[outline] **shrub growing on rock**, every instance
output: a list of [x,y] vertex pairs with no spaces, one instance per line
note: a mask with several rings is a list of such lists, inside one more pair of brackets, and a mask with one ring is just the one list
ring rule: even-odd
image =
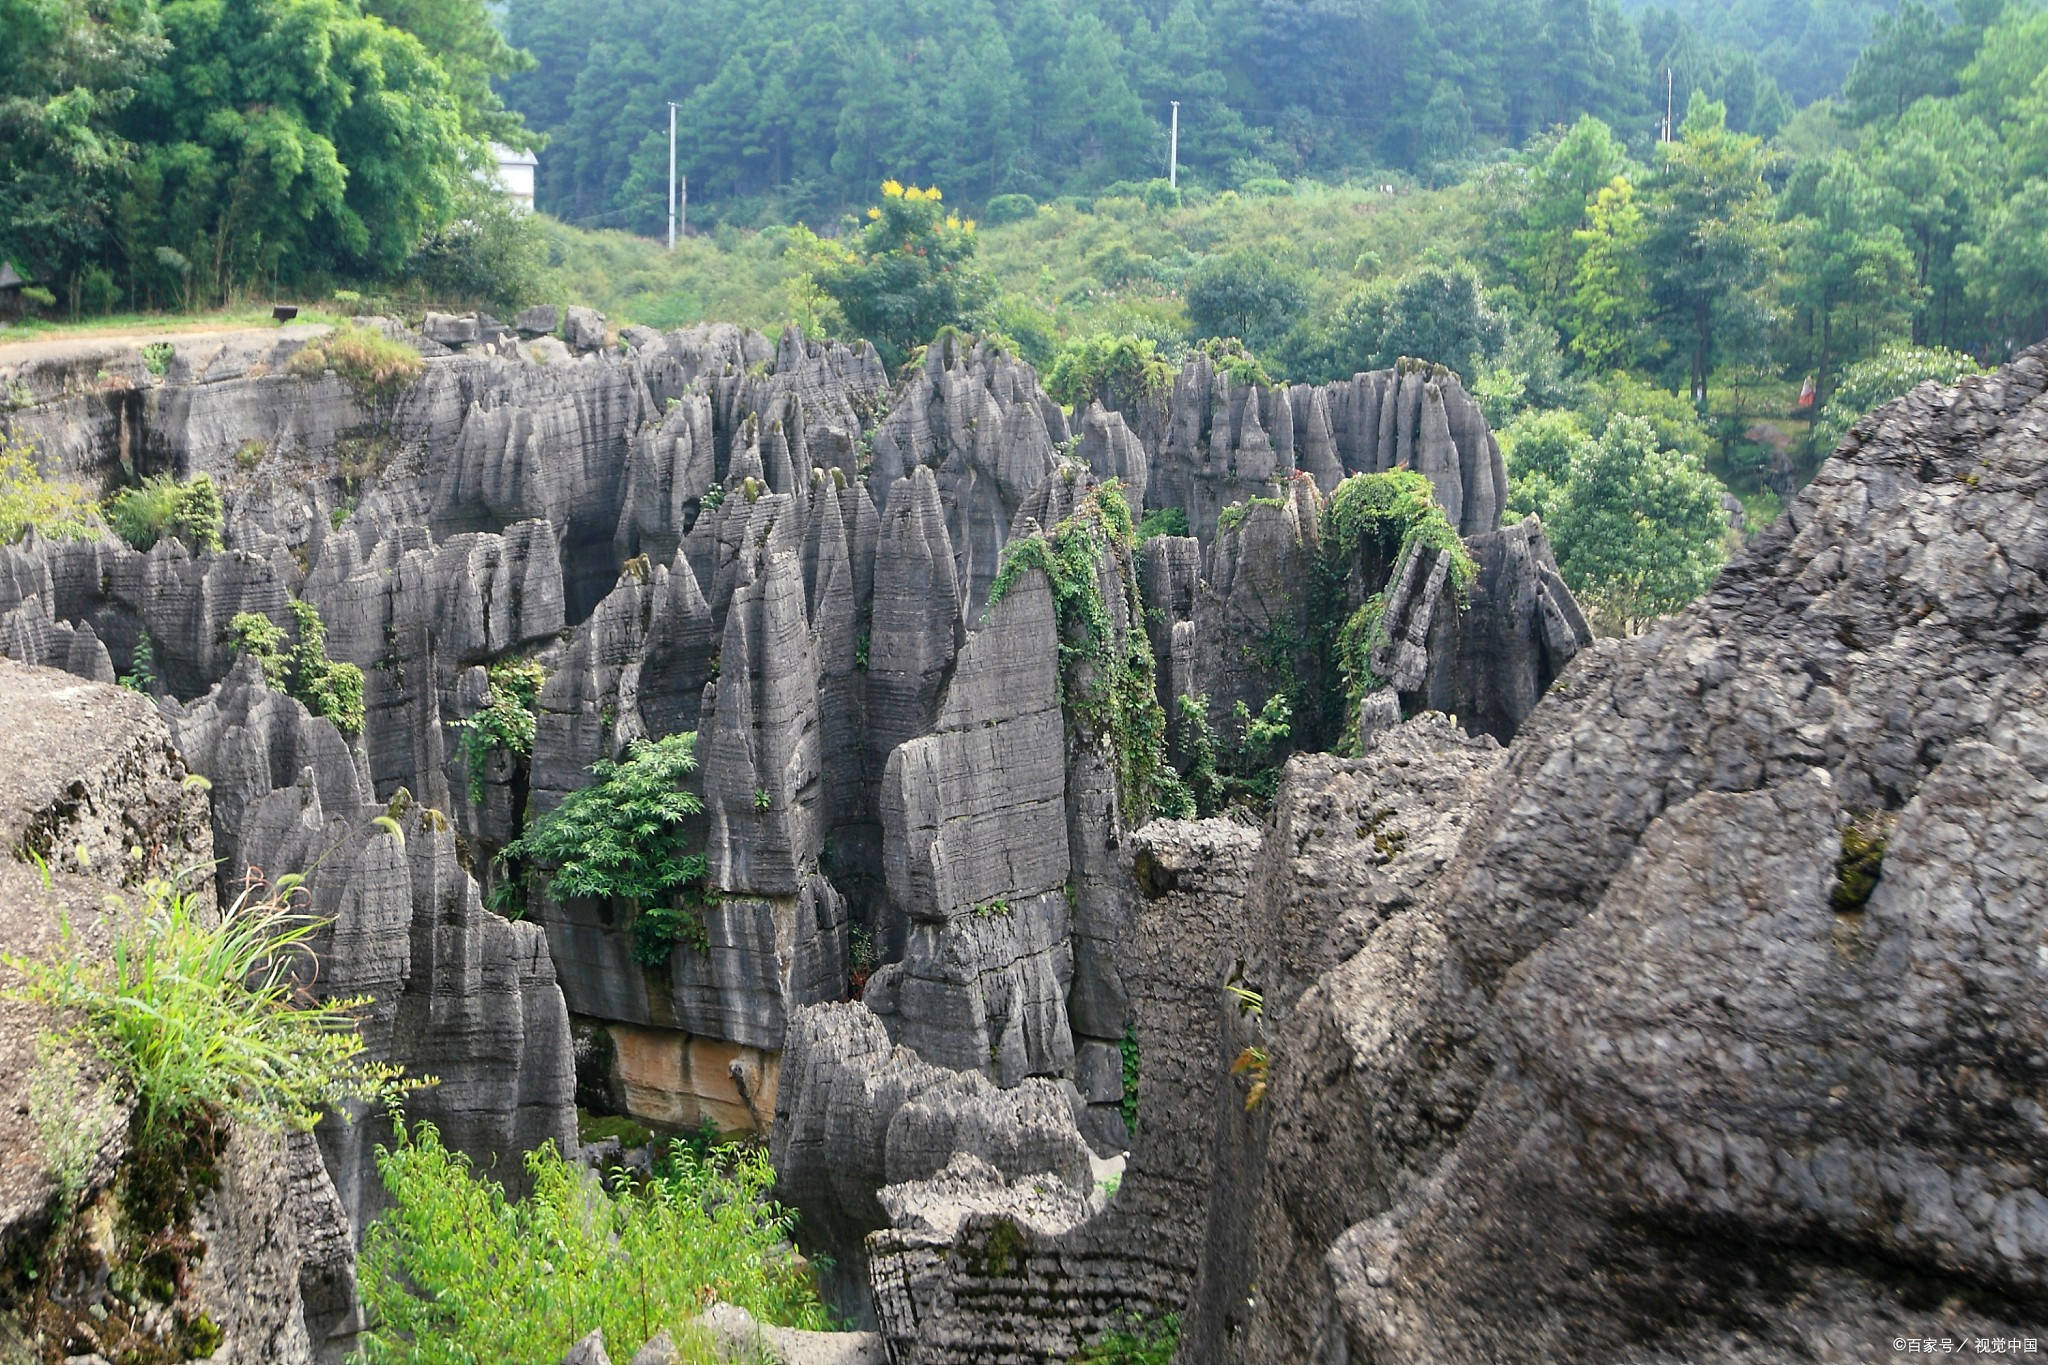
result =
[[225,513],[218,489],[209,475],[202,473],[183,483],[170,474],[152,476],[138,486],[120,490],[107,504],[107,518],[115,532],[136,549],[146,551],[167,536],[182,540],[194,551],[218,551],[222,548]]
[[261,613],[239,612],[227,625],[226,640],[231,652],[256,657],[269,687],[292,695],[315,714],[327,719],[346,735],[360,734],[366,718],[364,679],[360,668],[352,663],[332,661],[327,655],[325,626],[313,604],[293,598],[289,605],[299,632],[298,643],[287,648],[289,638],[283,629]]
[[678,902],[694,891],[709,869],[704,855],[686,848],[686,822],[703,810],[701,799],[683,785],[696,770],[694,732],[633,742],[624,761],[602,760],[591,768],[595,783],[571,794],[499,854],[505,862],[526,861],[553,868],[548,890],[558,898],[586,897],[624,901],[634,914],[634,956],[645,965],[662,966],[678,941],[704,946],[704,927],[694,910]]
[[86,487],[67,480],[45,478],[36,463],[34,448],[24,443],[11,443],[0,437],[0,544],[11,544],[23,538],[32,528],[40,535],[55,539],[90,539],[100,531],[96,501]]

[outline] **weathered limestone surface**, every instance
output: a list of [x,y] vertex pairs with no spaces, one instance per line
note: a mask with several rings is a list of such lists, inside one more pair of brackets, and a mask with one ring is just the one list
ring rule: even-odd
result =
[[[7,953],[33,958],[107,953],[116,921],[136,913],[132,899],[143,881],[195,873],[203,879],[213,847],[204,797],[148,699],[129,691],[11,662],[0,662],[0,709],[9,719],[0,736],[0,829],[10,853],[0,864],[0,941]],[[352,1283],[353,1253],[344,1218],[312,1142],[244,1132],[233,1135],[220,1165],[220,1186],[203,1199],[194,1226],[207,1248],[188,1291],[187,1308],[206,1312],[226,1334],[215,1360],[311,1365],[314,1347],[338,1318],[332,1286]],[[0,1109],[0,1247],[12,1264],[33,1265],[53,1217],[58,1184],[48,1166],[49,1126],[83,1130],[79,1219],[112,1229],[109,1187],[128,1152],[127,1108],[100,1061],[43,1057],[42,1042],[62,1022],[41,1005],[9,997],[0,1001],[0,1070],[17,1081],[16,1099]],[[42,858],[47,876],[19,859],[23,851]],[[57,1086],[35,1099],[38,1086]]]
[[[943,492],[948,543],[955,557],[954,571],[971,616],[978,614],[999,566],[1000,550],[1023,501],[1057,465],[1056,448],[1069,438],[1065,416],[1044,394],[1031,367],[989,345],[946,334],[929,346],[924,364],[897,395],[875,435],[874,486],[893,498],[895,481],[925,467],[933,471]],[[1104,459],[1130,459],[1128,438],[1118,442],[1113,456],[1106,448],[1111,439],[1105,430],[1095,438]],[[1102,419],[1097,427],[1122,427],[1121,419]],[[1142,451],[1136,461],[1142,479]]]
[[1335,384],[1261,387],[1247,384],[1218,369],[1209,356],[1192,356],[1166,393],[1110,394],[1149,455],[1144,500],[1149,507],[1182,507],[1205,546],[1217,533],[1217,513],[1252,496],[1269,496],[1299,471],[1327,496],[1346,475],[1409,468],[1426,474],[1459,534],[1470,537],[1496,529],[1505,503],[1506,479],[1500,451],[1476,403],[1465,393],[1457,375],[1441,367],[1404,359],[1395,369],[1367,372]]
[[[1529,718],[1495,774],[1439,817],[1463,827],[1453,852],[1431,856],[1400,901],[1368,897],[1351,926],[1315,943],[1285,887],[1357,884],[1295,835],[1335,780],[1298,765],[1266,858],[1312,864],[1315,875],[1260,876],[1244,905],[1263,960],[1272,1080],[1257,1115],[1220,1115],[1212,1209],[1223,1213],[1183,1351],[1190,1360],[1424,1361],[1857,1360],[1886,1355],[1893,1337],[2034,1335],[2048,1315],[2037,1193],[2048,1152],[2028,1115],[2048,1009],[2034,958],[2048,921],[2042,882],[2048,797],[2048,357],[2040,350],[1947,392],[1929,385],[1863,422],[1792,508],[1689,613],[1580,660]],[[1833,903],[1847,822],[1884,819],[1891,830],[1868,902]],[[1377,784],[1400,756],[1426,774],[1462,751],[1417,755],[1397,729],[1355,769]]]
[[812,1006],[795,1015],[786,1038],[771,1149],[778,1174],[778,1197],[800,1210],[808,1235],[848,1251],[831,1272],[836,1298],[857,1311],[871,1311],[862,1246],[865,1234],[889,1225],[879,1194],[884,1187],[931,1177],[964,1151],[1006,1176],[1038,1176],[1084,1195],[1090,1185],[1088,1149],[1075,1124],[1076,1098],[1070,1088],[1038,1078],[1001,1090],[979,1073],[934,1066],[891,1040],[879,1017],[858,1003]]
[[[52,370],[12,426],[50,433],[72,468],[110,480],[118,468],[212,473],[230,502],[227,552],[30,543],[0,553],[0,649],[99,679],[129,672],[146,637],[167,704],[216,783],[214,816],[231,868],[316,869],[313,896],[337,921],[329,986],[373,993],[376,1045],[444,1075],[442,1125],[466,1150],[508,1153],[567,1131],[568,1011],[582,1019],[587,1089],[660,1123],[795,1124],[776,1139],[812,1163],[807,1208],[837,1253],[886,1223],[876,1191],[925,1181],[963,1151],[1009,1177],[1057,1166],[1085,1200],[1085,1154],[1124,1147],[1122,1038],[1133,1029],[1207,1109],[1213,1099],[1170,1040],[1210,1026],[1223,967],[1209,939],[1184,962],[1159,942],[1131,873],[1131,826],[1114,737],[1064,693],[1051,593],[1035,573],[985,608],[1007,543],[1059,525],[1101,480],[1120,479],[1134,508],[1184,506],[1198,535],[1105,556],[1098,570],[1114,658],[1149,640],[1170,716],[1181,693],[1209,694],[1215,716],[1273,693],[1271,642],[1303,638],[1318,537],[1319,495],[1347,473],[1406,465],[1427,472],[1485,567],[1473,610],[1440,610],[1441,580],[1424,573],[1399,598],[1404,683],[1388,707],[1450,706],[1475,725],[1510,734],[1584,636],[1534,527],[1498,529],[1498,451],[1453,377],[1412,365],[1325,388],[1249,388],[1198,358],[1168,392],[1062,413],[1025,365],[988,347],[942,336],[894,392],[873,350],[708,326],[663,335],[570,310],[567,319],[436,317],[418,338],[425,374],[396,400],[365,407],[337,377],[287,378],[282,364],[303,338],[209,342],[119,398],[82,394],[72,369]],[[495,852],[637,740],[695,731],[713,900],[700,910],[706,939],[649,968],[631,957],[632,908],[549,898],[544,869],[527,869],[528,925],[504,925],[477,898],[512,893]],[[1071,1353],[1102,1322],[1119,1272],[1149,1312],[1192,1284],[1198,1157],[1175,1147],[1157,1187],[1138,1179],[1126,1215],[1044,1224],[1045,1245],[1098,1278],[1101,1294],[1047,1350]],[[233,668],[223,630],[244,609],[290,628],[293,595],[320,609],[332,655],[364,669],[369,724],[351,741]],[[830,1047],[868,1048],[868,1025],[948,1103],[902,1101],[917,1161],[831,1163],[815,1078],[837,1074]],[[490,664],[530,658],[545,670],[532,754],[479,751],[459,725],[487,704]],[[862,1031],[819,1041],[802,1067],[782,1052],[786,1033],[848,993],[854,966],[867,979]],[[966,1352],[980,1291],[932,1277],[906,1279],[955,1306],[922,1308]],[[348,1209],[366,1211],[365,1130],[323,1136]],[[1179,1228],[1143,1272],[1116,1269],[1143,1209]],[[403,849],[361,827],[392,801],[408,836]],[[1182,969],[1205,1005],[1155,1003]],[[1219,508],[1280,492],[1220,536]],[[870,1307],[854,1252],[840,1298]],[[992,1134],[1020,1122],[1035,1138],[1014,1151]]]
[[[377,803],[333,725],[267,689],[253,661],[246,661],[220,687],[186,708],[167,708],[171,732],[188,761],[213,784],[215,843],[223,851],[222,883],[237,889],[251,876],[307,875],[312,911],[333,922],[321,934],[322,971],[313,988],[327,995],[372,997],[363,1030],[375,1054],[440,1082],[411,1098],[408,1113],[439,1125],[450,1144],[482,1160],[552,1139],[564,1146],[574,1141],[573,1078],[567,1016],[540,926],[507,921],[484,910],[475,884],[458,866],[446,817],[424,806]],[[323,1143],[348,1210],[360,1222],[382,1199],[370,1158],[382,1121],[323,1127]],[[403,844],[370,824],[388,809],[401,819]]]

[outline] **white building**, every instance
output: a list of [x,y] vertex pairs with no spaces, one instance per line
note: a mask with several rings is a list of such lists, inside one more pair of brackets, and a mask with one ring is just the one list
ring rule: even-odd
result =
[[531,152],[516,151],[494,142],[490,146],[497,162],[497,183],[516,208],[529,211],[534,207],[535,183],[537,157]]

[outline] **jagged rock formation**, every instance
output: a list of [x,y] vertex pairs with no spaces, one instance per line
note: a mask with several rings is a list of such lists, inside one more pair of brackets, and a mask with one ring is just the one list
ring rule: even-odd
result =
[[1426,474],[1453,525],[1466,537],[1496,530],[1505,504],[1506,481],[1501,453],[1478,407],[1464,391],[1458,376],[1442,367],[1405,359],[1394,369],[1360,373],[1348,381],[1325,385],[1264,386],[1247,383],[1200,353],[1190,358],[1166,393],[1117,395],[1117,406],[1150,454],[1147,506],[1180,506],[1206,544],[1221,510],[1250,496],[1269,494],[1299,471],[1327,496],[1345,476],[1407,468]]
[[[457,866],[454,838],[446,817],[428,806],[377,802],[333,724],[267,688],[255,660],[244,660],[227,680],[191,706],[166,708],[173,739],[192,767],[212,782],[214,834],[224,886],[240,887],[253,877],[305,876],[314,913],[328,921],[316,945],[324,964],[315,989],[334,997],[368,996],[363,1033],[376,1053],[438,1083],[408,1100],[411,1117],[438,1125],[450,1145],[486,1162],[548,1142],[574,1150],[573,1071],[567,1013],[540,927],[506,920],[483,909],[476,883]],[[345,1204],[359,1226],[383,1202],[373,1163],[374,1144],[390,1139],[382,1118],[323,1126],[322,1140]],[[370,823],[388,811],[396,814],[405,836],[402,845]],[[516,1186],[520,1172],[508,1167],[499,1176]]]
[[[148,701],[132,692],[0,661],[0,707],[9,719],[0,741],[0,832],[8,852],[0,861],[0,944],[25,958],[107,953],[115,916],[136,913],[111,900],[150,879],[205,873],[213,847],[205,800]],[[310,1137],[282,1138],[246,1131],[233,1134],[216,1166],[217,1185],[199,1201],[192,1228],[205,1249],[176,1306],[185,1313],[204,1313],[224,1334],[212,1359],[243,1364],[311,1365],[315,1345],[353,1304],[353,1255],[346,1218]],[[0,1350],[78,1355],[92,1352],[97,1338],[27,1343],[14,1336],[13,1314],[45,1278],[76,1314],[79,1332],[103,1332],[109,1344],[150,1320],[119,1301],[100,1302],[94,1284],[81,1285],[38,1260],[57,1211],[60,1176],[50,1168],[56,1146],[73,1146],[82,1164],[73,1171],[76,1221],[109,1253],[115,1233],[113,1181],[130,1156],[127,1104],[97,1059],[47,1060],[39,1052],[61,1023],[46,1007],[10,996],[0,1000],[0,1068],[18,1087],[0,1115],[0,1247],[10,1265],[38,1272],[7,1286]],[[30,852],[43,861],[43,872],[22,859]]]
[[[786,1185],[842,1262],[841,1305],[870,1312],[862,1238],[883,1237],[884,1328],[900,1341],[930,1331],[929,1359],[969,1358],[983,1301],[938,1249],[1010,1226],[993,1213],[1050,1172],[1067,1191],[1029,1213],[1031,1266],[1094,1266],[1087,1310],[1030,1349],[1072,1352],[1124,1305],[1165,1312],[1194,1284],[1208,1158],[1185,1141],[1217,1087],[1182,1039],[1211,1013],[1188,989],[1222,969],[1219,924],[1181,945],[1131,879],[1131,837],[1157,796],[1140,700],[1173,714],[1182,694],[1258,709],[1313,632],[1322,500],[1347,473],[1421,469],[1481,567],[1467,602],[1453,602],[1438,560],[1361,565],[1343,587],[1360,600],[1393,574],[1382,712],[1435,705],[1505,739],[1587,636],[1534,525],[1499,529],[1499,451],[1453,377],[1412,365],[1325,388],[1248,388],[1196,358],[1167,395],[1066,416],[1015,358],[944,335],[893,391],[872,350],[715,328],[618,333],[573,309],[555,338],[556,316],[430,318],[423,377],[393,399],[281,373],[297,338],[182,344],[162,380],[122,358],[123,395],[82,392],[76,368],[23,373],[35,402],[6,420],[82,472],[208,472],[227,490],[227,552],[195,557],[174,541],[143,555],[111,541],[16,546],[0,559],[0,649],[101,679],[132,671],[144,640],[180,743],[214,782],[214,824],[231,868],[312,869],[315,901],[337,919],[325,985],[375,994],[374,1046],[445,1081],[421,1100],[458,1147],[506,1153],[568,1132],[572,1023],[583,1090],[663,1125],[775,1129]],[[493,855],[638,739],[697,733],[706,941],[651,967],[633,957],[630,907],[556,899]],[[234,612],[257,611],[292,632],[292,597],[318,608],[332,655],[364,669],[368,723],[351,739],[234,666],[223,631]],[[1124,1039],[1158,1055],[1146,1106],[1181,1131],[1138,1162],[1108,1215],[1095,1211],[1086,1157],[1126,1147]],[[481,748],[459,727],[491,701],[491,665],[516,658],[542,667],[531,755]],[[1026,570],[988,607],[1008,547],[1093,526],[1094,564],[1057,586]],[[1098,526],[1103,482],[1119,480],[1133,508],[1182,506],[1198,534],[1133,547]],[[375,1206],[363,1136],[322,1134],[344,1202],[358,1218]],[[403,787],[405,849],[362,828]],[[798,1043],[861,976],[865,1002],[829,1012],[861,1020]],[[863,1127],[845,1131],[818,1094],[859,1091]],[[524,892],[527,925],[484,912],[479,888],[500,905]],[[1169,1224],[1140,1272],[1127,1263],[1147,1226]],[[895,1160],[882,1135],[911,1132],[917,1159]],[[1003,1157],[1012,1128],[1038,1156]]]
[[[1885,1355],[1893,1338],[2036,1336],[2047,1315],[2037,1195],[2047,1152],[2030,1118],[2048,1009],[2034,962],[2043,933],[2048,734],[2048,354],[2037,348],[1993,376],[1918,392],[1864,421],[1782,520],[1689,613],[1583,659],[1531,717],[1495,774],[1473,790],[1462,746],[1419,755],[1402,730],[1354,765],[1297,768],[1267,846],[1269,867],[1243,898],[1249,975],[1265,988],[1272,1081],[1256,1114],[1219,1113],[1210,1256],[1183,1353],[1190,1360],[1851,1360]],[[1410,779],[1455,795],[1458,846],[1332,935],[1301,888],[1362,883],[1331,860],[1353,853],[1341,825],[1316,814],[1352,784],[1385,782],[1404,756]]]

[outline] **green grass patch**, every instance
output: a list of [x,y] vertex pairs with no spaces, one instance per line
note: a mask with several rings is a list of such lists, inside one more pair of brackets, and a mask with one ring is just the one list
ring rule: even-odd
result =
[[310,944],[322,921],[292,910],[287,897],[247,894],[226,912],[213,913],[210,888],[192,891],[159,879],[143,886],[138,904],[126,908],[109,951],[85,951],[66,922],[59,961],[41,962],[10,955],[5,961],[26,979],[19,994],[77,1014],[71,1038],[107,1061],[135,1106],[135,1145],[143,1152],[172,1148],[193,1121],[221,1117],[271,1130],[309,1127],[321,1114],[349,1099],[373,1097],[397,1078],[397,1070],[368,1058],[356,1025],[363,998],[307,1003],[297,981],[316,967]]
[[662,1329],[675,1333],[685,1362],[717,1359],[685,1325],[713,1299],[743,1306],[761,1322],[821,1331],[831,1325],[806,1270],[788,1243],[795,1217],[767,1197],[775,1176],[764,1152],[728,1146],[703,1159],[679,1143],[650,1182],[592,1181],[548,1144],[525,1158],[534,1193],[518,1202],[442,1143],[434,1127],[401,1122],[393,1146],[379,1149],[378,1167],[394,1205],[366,1231],[359,1268],[362,1295],[374,1326],[362,1340],[368,1365],[471,1365],[478,1361],[554,1361],[595,1327],[621,1361]]

